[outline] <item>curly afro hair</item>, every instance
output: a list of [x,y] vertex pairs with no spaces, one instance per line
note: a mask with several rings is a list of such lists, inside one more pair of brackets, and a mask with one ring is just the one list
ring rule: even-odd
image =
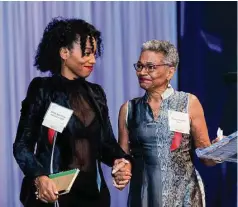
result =
[[102,51],[102,47],[101,32],[97,30],[94,26],[81,19],[66,19],[59,17],[53,19],[47,26],[44,31],[41,41],[38,46],[35,58],[34,66],[43,73],[49,71],[53,74],[59,74],[61,70],[61,58],[59,52],[61,47],[65,47],[69,49],[69,50],[73,48],[73,43],[80,40],[80,43],[82,51],[82,56],[86,55],[85,54],[85,48],[88,37],[92,47],[94,47],[93,42],[93,37],[96,41],[97,45],[96,57],[101,56]]

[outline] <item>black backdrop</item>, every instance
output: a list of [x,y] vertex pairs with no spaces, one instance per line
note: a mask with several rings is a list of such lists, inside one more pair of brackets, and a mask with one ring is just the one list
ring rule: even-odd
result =
[[[215,138],[218,127],[222,128],[226,136],[237,130],[237,2],[177,2],[178,14],[178,46],[180,55],[179,74],[179,90],[192,93],[196,95],[202,103],[208,127],[209,133],[211,139]],[[195,163],[204,181],[205,186],[207,207],[237,207],[237,165],[229,163],[220,164],[214,167],[207,167],[203,165],[195,159]]]

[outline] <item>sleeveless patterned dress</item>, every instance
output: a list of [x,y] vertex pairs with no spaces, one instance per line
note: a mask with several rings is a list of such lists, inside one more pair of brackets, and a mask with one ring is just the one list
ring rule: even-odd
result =
[[180,112],[188,113],[188,101],[189,93],[175,91],[170,85],[162,95],[162,102],[160,108],[158,120],[154,120],[152,111],[147,101],[148,97],[147,93],[142,97],[134,99],[128,102],[128,108],[127,125],[129,132],[130,153],[135,159],[129,191],[128,203],[128,207],[205,207],[205,197],[203,184],[201,179],[192,162],[191,154],[192,148],[192,137],[188,134],[176,134],[182,138],[179,146],[174,151],[170,149],[173,139],[176,139],[175,132],[169,130],[168,114],[168,110],[172,110]]

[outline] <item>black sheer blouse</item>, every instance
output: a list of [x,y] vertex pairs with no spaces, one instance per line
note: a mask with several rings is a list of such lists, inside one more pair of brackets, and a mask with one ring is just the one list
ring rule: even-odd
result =
[[96,161],[98,153],[100,141],[100,122],[94,105],[88,92],[85,81],[84,79],[79,78],[75,80],[69,80],[61,76],[68,98],[70,106],[74,112],[72,117],[74,121],[67,134],[67,137],[63,136],[59,136],[59,143],[58,143],[61,148],[61,157],[62,163],[61,168],[78,168],[84,172],[94,172],[96,168]]

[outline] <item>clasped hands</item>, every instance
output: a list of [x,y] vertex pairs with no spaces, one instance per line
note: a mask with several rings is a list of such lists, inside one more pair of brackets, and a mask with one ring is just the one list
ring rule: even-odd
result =
[[119,159],[117,159],[114,161],[114,165],[112,169],[113,183],[113,184],[117,189],[122,190],[124,189],[129,182],[131,178],[132,174],[131,173],[131,163],[127,160],[123,158]]

